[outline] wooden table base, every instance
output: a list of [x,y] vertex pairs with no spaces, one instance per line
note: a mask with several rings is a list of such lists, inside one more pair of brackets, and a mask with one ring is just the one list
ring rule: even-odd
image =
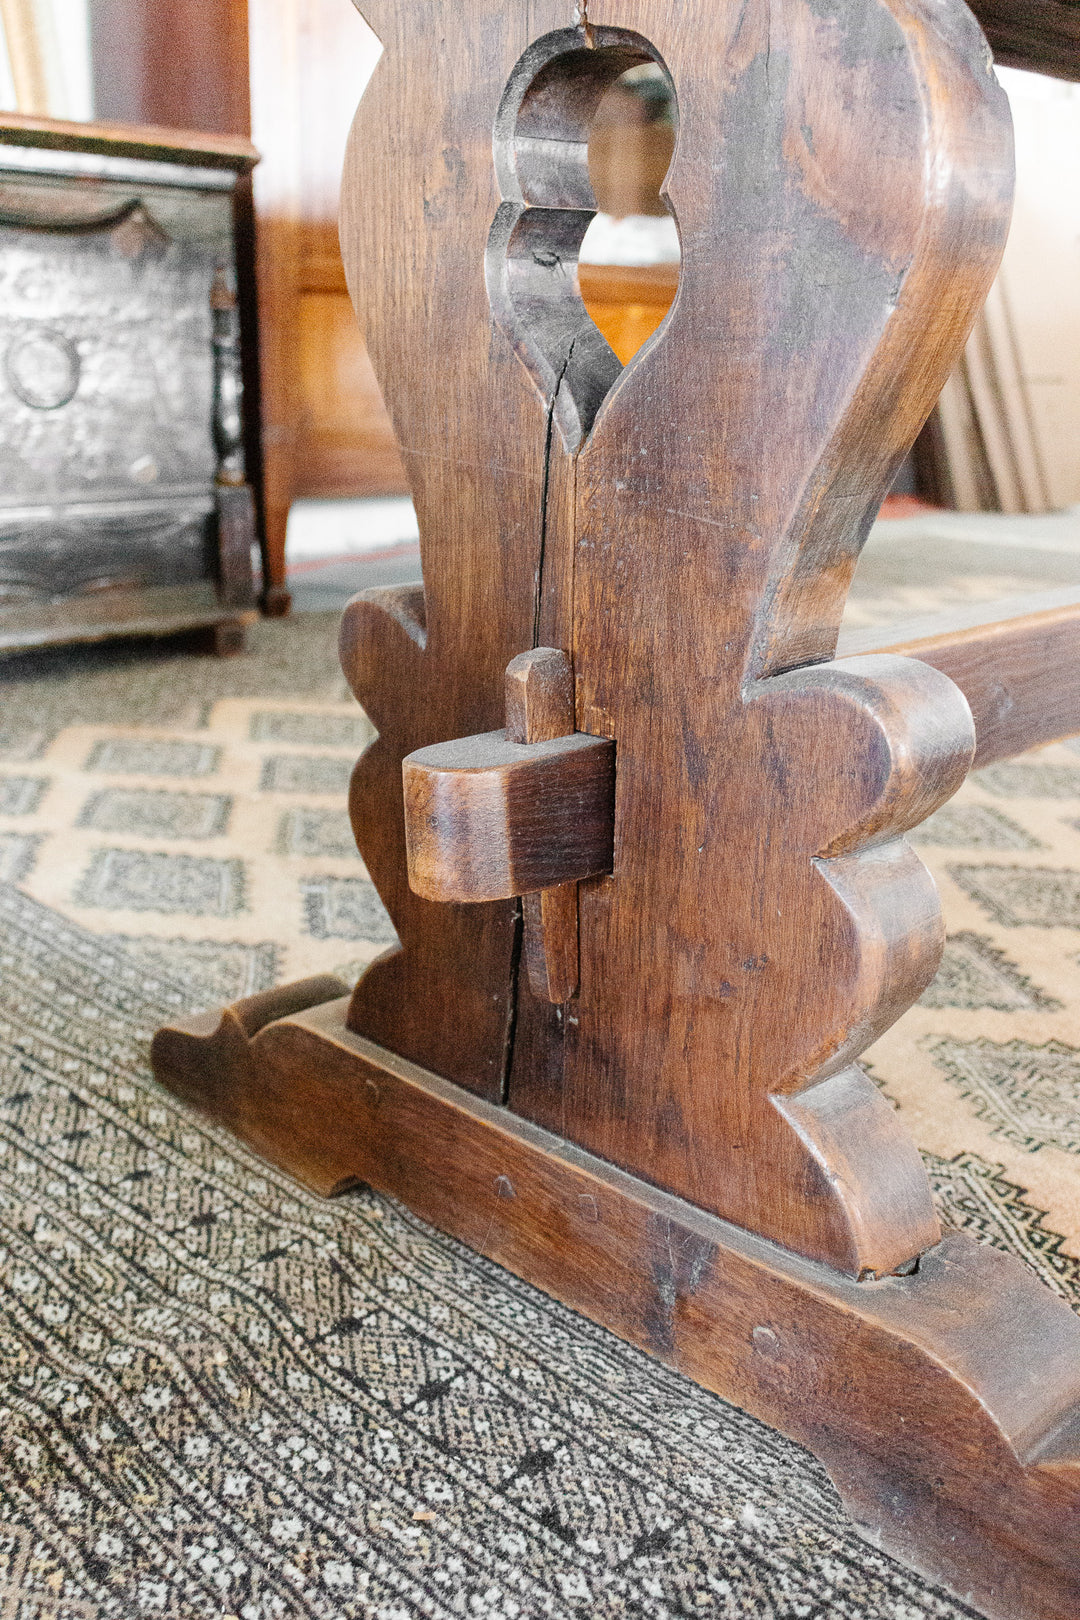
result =
[[290,985],[160,1030],[152,1047],[155,1072],[163,1084],[234,1131],[266,1158],[325,1195],[363,1181],[399,1198],[431,1223],[808,1447],[822,1459],[853,1518],[872,1541],[998,1620],[1063,1620],[1080,1612],[1080,1322],[1015,1259],[951,1232],[907,1276],[857,1283],[700,1211],[496,1106],[371,1044],[346,1029],[344,987],[330,977]]

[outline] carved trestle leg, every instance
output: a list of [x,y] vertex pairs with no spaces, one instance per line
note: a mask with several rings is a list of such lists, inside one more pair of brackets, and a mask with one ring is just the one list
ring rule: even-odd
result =
[[[962,0],[590,0],[587,21],[570,26],[561,0],[364,0],[385,50],[355,122],[343,196],[343,257],[415,493],[424,585],[360,596],[342,620],[342,668],[380,735],[357,765],[349,803],[358,846],[400,937],[344,999],[333,980],[294,986],[158,1034],[153,1058],[160,1080],[321,1193],[368,1181],[523,1277],[814,1449],[867,1534],[999,1620],[1061,1620],[1080,1611],[1080,1323],[1014,1260],[939,1229],[920,1156],[857,1059],[933,978],[944,937],[936,890],[903,835],[955,792],[974,755],[972,716],[956,686],[930,666],[901,656],[833,660],[844,597],[871,519],[961,349],[998,265],[1010,217],[1011,147],[1007,108]],[[632,65],[669,76],[677,99],[678,143],[665,194],[683,243],[679,296],[654,339],[622,370],[579,300],[575,257],[595,207],[586,166],[589,123],[606,89]]]

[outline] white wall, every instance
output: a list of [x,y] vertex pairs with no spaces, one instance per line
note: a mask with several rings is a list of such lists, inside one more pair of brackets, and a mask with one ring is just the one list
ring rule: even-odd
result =
[[1008,69],[997,70],[1013,109],[1017,158],[1017,184],[1014,220],[997,286],[1012,341],[1018,377],[1049,506],[1056,509],[1080,502],[1080,85]]
[[89,16],[89,0],[13,0],[11,10],[23,13],[40,58],[43,89],[41,95],[18,95],[15,87],[20,77],[13,69],[14,44],[11,51],[1,22],[0,27],[0,108],[82,121],[93,117],[93,106]]

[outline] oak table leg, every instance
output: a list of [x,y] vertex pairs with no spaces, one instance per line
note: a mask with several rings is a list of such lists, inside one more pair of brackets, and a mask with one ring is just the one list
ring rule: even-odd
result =
[[[592,0],[573,15],[557,0],[362,0],[384,50],[353,127],[343,192],[342,259],[399,440],[418,512],[423,585],[361,593],[342,618],[342,669],[379,735],[354,770],[349,803],[357,844],[401,942],[372,963],[348,999],[334,982],[293,986],[157,1035],[159,1078],[320,1192],[367,1180],[520,1275],[813,1448],[866,1533],[997,1620],[1061,1620],[1080,1611],[1080,1323],[1012,1259],[940,1229],[922,1159],[858,1058],[933,979],[945,936],[936,888],[904,836],[957,790],[975,755],[973,711],[948,671],[886,650],[835,658],[843,601],[872,518],[963,346],[1002,256],[1013,191],[1010,117],[976,22],[961,0]],[[590,123],[607,89],[632,67],[667,80],[679,131],[664,192],[682,241],[679,291],[658,330],[623,368],[580,298],[577,255],[595,208],[587,161]]]

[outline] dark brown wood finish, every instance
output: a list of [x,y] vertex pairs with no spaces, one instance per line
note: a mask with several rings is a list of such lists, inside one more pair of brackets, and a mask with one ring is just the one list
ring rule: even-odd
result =
[[614,745],[610,740],[576,733],[573,728],[573,678],[568,658],[556,649],[539,648],[511,660],[506,673],[506,729],[419,750],[404,759],[405,834],[410,889],[428,900],[465,902],[504,899],[569,884],[611,870],[613,853]]
[[376,1048],[346,1029],[344,999],[317,1004],[334,993],[333,981],[310,981],[160,1031],[154,1042],[155,1069],[178,1094],[207,1109],[273,1162],[324,1194],[364,1180],[404,1200],[423,1217],[814,1450],[825,1463],[851,1514],[875,1543],[947,1585],[994,1620],[1068,1620],[1080,1607],[1080,1321],[1014,1259],[953,1231],[907,1276],[857,1283],[693,1208],[501,1109]]
[[397,495],[409,492],[398,447],[347,291],[335,219],[325,224],[305,221],[301,228],[295,307],[296,341],[292,359],[297,389],[298,434],[292,473],[292,486],[295,497],[331,498]]
[[555,740],[572,734],[574,722],[574,687],[572,666],[566,653],[552,648],[534,648],[517,656],[507,666],[505,681],[505,727],[507,739],[516,744],[531,744]]
[[865,630],[842,632],[838,647],[838,658],[884,652],[916,658],[944,672],[962,691],[972,711],[976,733],[975,767],[1075,734],[1080,724],[1080,592],[1068,587]]
[[[569,882],[522,896],[523,953],[532,993],[558,1006],[576,994],[579,981],[579,942],[577,882]],[[534,743],[568,735],[574,731],[574,688],[572,667],[566,654],[555,649],[540,648],[518,655],[506,668],[506,736],[517,743]],[[613,826],[613,775],[610,792],[604,796],[603,812],[606,828]],[[610,871],[612,850],[608,846],[602,869]]]
[[[949,682],[908,660],[799,670],[831,657],[848,582],[872,516],[961,346],[998,263],[1008,219],[1012,159],[1008,115],[977,30],[962,5],[843,0],[822,14],[808,3],[679,8],[654,0],[590,8],[588,31],[561,28],[559,11],[477,2],[427,42],[435,12],[381,3],[369,18],[387,46],[355,124],[342,227],[345,259],[418,502],[426,590],[404,619],[371,600],[355,603],[343,627],[344,668],[381,733],[357,773],[352,812],[360,846],[403,940],[360,981],[349,1020],[357,1031],[492,1097],[507,1083],[513,1108],[710,1209],[858,1274],[908,1261],[936,1235],[925,1177],[887,1107],[853,1061],[920,992],[936,969],[942,934],[933,886],[901,835],[957,787],[971,759],[970,715]],[[577,731],[617,742],[615,873],[580,887],[580,991],[567,1018],[518,969],[511,910],[440,905],[407,892],[398,768],[413,749],[493,729],[502,682],[492,665],[537,642],[569,648],[576,673]],[[680,133],[666,193],[682,234],[679,296],[658,333],[624,370],[583,309],[573,267],[593,206],[585,153],[589,121],[605,90],[630,64],[654,61],[674,78]],[[463,1048],[461,1029],[475,1009],[477,1039]],[[391,140],[393,170],[372,158]]]
[[[1013,1260],[939,1229],[919,1156],[855,1059],[929,982],[943,936],[934,886],[902,836],[953,793],[980,747],[992,754],[1011,724],[957,636],[835,657],[842,605],[859,550],[882,498],[958,353],[993,276],[1007,229],[1012,170],[1008,115],[972,16],[956,0],[596,0],[572,27],[553,0],[371,0],[366,10],[386,49],[353,129],[342,219],[345,263],[418,506],[425,585],[362,595],[342,621],[342,666],[380,734],[355,770],[350,806],[360,848],[401,936],[345,1000],[332,984],[298,985],[159,1033],[153,1055],[158,1076],[320,1192],[368,1180],[533,1282],[814,1448],[868,1534],[998,1620],[1062,1620],[1080,1606],[1080,1323]],[[594,108],[627,65],[658,62],[678,92],[680,129],[666,191],[683,240],[678,295],[655,335],[624,369],[581,303],[575,256],[592,210],[585,142]],[[462,898],[520,891],[506,829],[524,824],[500,761],[580,748],[583,735],[616,748],[613,870],[512,900]],[[419,752],[426,794],[441,762],[448,798],[407,808],[401,780]],[[462,808],[485,769],[499,811],[462,834]],[[408,888],[407,820],[419,888]]]
[[998,61],[1013,66],[1073,80],[1080,79],[1080,10],[1073,0],[971,0],[972,9],[982,26]]
[[614,747],[610,740],[577,733],[531,744],[513,742],[503,730],[415,751],[403,764],[408,872],[412,892],[429,900],[464,902],[505,899],[611,871]]

